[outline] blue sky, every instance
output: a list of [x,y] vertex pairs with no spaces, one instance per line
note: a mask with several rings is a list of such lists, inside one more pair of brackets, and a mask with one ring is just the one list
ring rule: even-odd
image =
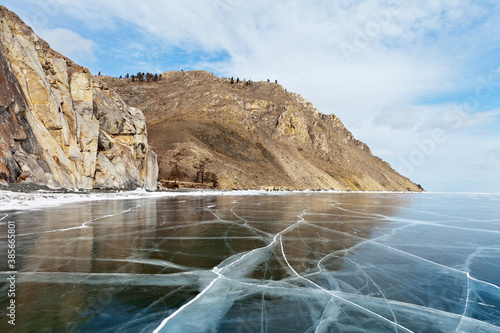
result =
[[14,11],[57,50],[93,72],[117,76],[140,71],[161,72],[172,70],[204,69],[220,76],[231,76],[256,80],[276,79],[290,91],[298,92],[322,112],[337,114],[357,138],[367,143],[374,154],[389,162],[394,168],[431,191],[500,192],[500,32],[500,4],[493,0],[425,0],[413,3],[401,0],[274,1],[212,0],[175,1],[83,0],[8,0],[1,3]]

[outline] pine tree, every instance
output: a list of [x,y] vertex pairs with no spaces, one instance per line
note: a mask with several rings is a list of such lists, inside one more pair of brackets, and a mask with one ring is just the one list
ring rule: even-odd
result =
[[196,172],[195,173],[194,182],[203,184],[206,179],[206,176],[205,171],[209,163],[211,163],[211,160],[207,158],[204,159],[197,164],[194,164],[193,167],[194,168]]
[[218,182],[218,178],[217,174],[213,173],[210,173],[210,176],[209,181],[212,182],[212,187],[214,188],[218,187],[219,183]]
[[177,182],[179,178],[181,173],[180,172],[179,163],[181,160],[182,155],[181,152],[178,152],[172,156],[174,160],[169,162],[170,165],[172,165],[172,170],[170,174],[170,177],[174,179],[174,184],[177,184]]

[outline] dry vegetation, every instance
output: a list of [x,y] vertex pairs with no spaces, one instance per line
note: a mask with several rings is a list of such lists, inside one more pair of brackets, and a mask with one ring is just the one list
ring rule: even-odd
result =
[[[127,104],[140,108],[146,116],[150,144],[159,157],[160,179],[187,182],[195,180],[195,166],[206,158],[211,161],[204,172],[216,174],[218,186],[225,189],[248,189],[253,188],[278,189],[312,189],[421,191],[420,187],[394,171],[389,165],[373,155],[365,144],[355,139],[336,116],[322,114],[299,95],[288,92],[280,85],[274,82],[255,82],[236,79],[222,79],[203,71],[164,72],[160,80],[141,81],[106,77],[99,78],[120,94]],[[178,175],[173,176],[173,162],[177,158]]]

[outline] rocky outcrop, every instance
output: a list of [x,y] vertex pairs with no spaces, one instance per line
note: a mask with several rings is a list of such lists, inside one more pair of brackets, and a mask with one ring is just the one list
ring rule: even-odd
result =
[[14,14],[2,6],[0,10],[0,149],[0,179],[4,182],[28,182],[56,188],[83,189],[133,189],[141,187],[151,190],[156,189],[158,169],[156,156],[148,146],[145,118],[141,111],[125,104],[117,94],[108,89],[107,85],[92,77],[89,71],[53,50]]
[[139,82],[128,79],[103,78],[127,103],[143,110],[148,124],[151,145],[159,154],[160,179],[172,179],[191,180],[195,174],[194,165],[205,159],[211,160],[205,171],[218,175],[219,187],[226,189],[259,189],[366,190],[423,191],[420,187],[393,170],[389,164],[372,155],[367,145],[355,139],[336,116],[322,114],[298,94],[288,92],[279,84],[267,82],[257,82],[223,79],[202,71],[165,72],[160,81]]

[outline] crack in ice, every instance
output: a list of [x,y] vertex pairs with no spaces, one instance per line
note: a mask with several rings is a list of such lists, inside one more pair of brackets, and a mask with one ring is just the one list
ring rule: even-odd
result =
[[[290,227],[288,227],[279,234],[281,248],[281,252],[284,259],[290,269],[298,278],[303,280],[311,284],[317,288],[330,295],[358,308],[382,320],[390,323],[394,325],[397,333],[397,328],[400,328],[408,332],[414,333],[411,330],[401,325],[370,310],[360,305],[350,301],[335,294],[331,291],[322,287],[316,283],[300,275],[290,264],[285,253],[284,248],[282,236]],[[302,214],[302,220],[297,222],[296,224],[301,222],[305,222]]]
[[37,234],[48,233],[52,233],[62,231],[67,231],[71,230],[89,228],[88,224],[90,224],[99,220],[120,215],[125,214],[142,206],[138,205],[136,206],[128,209],[114,214],[103,215],[85,222],[78,226],[67,228],[55,229],[53,230],[41,231],[30,233],[20,234],[17,236],[39,235]]
[[202,297],[220,278],[226,277],[221,273],[225,270],[241,261],[245,258],[250,255],[256,251],[260,251],[263,249],[272,247],[277,241],[281,234],[285,232],[303,221],[302,215],[298,215],[301,220],[289,226],[275,235],[271,243],[264,247],[255,249],[248,252],[243,255],[238,259],[236,261],[232,262],[226,266],[221,267],[217,266],[210,271],[218,276],[212,280],[208,286],[201,291],[198,295],[182,306],[169,316],[163,320],[159,326],[152,333],[158,333],[169,321],[175,317],[185,309],[192,304]]

